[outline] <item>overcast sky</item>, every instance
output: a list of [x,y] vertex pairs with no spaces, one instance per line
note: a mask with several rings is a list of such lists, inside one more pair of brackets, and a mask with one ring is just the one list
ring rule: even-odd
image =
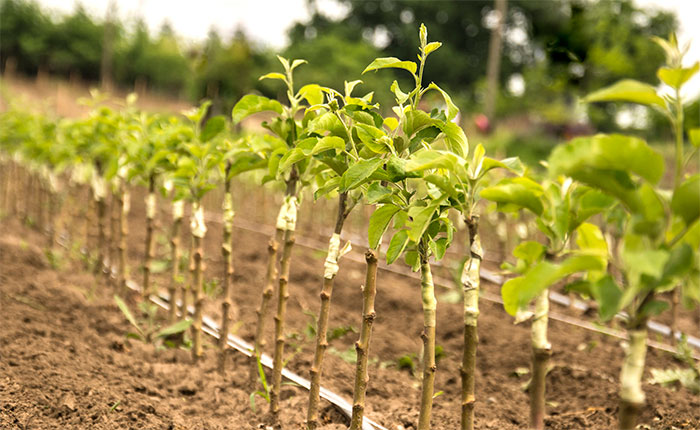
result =
[[[203,40],[211,28],[216,28],[224,37],[232,34],[237,28],[241,28],[255,41],[279,48],[286,44],[286,31],[294,22],[309,19],[309,14],[304,0],[116,0],[119,16],[123,19],[131,20],[139,16],[144,17],[149,27],[155,31],[165,22],[169,22],[178,34],[190,40]],[[694,40],[686,59],[689,64],[700,60],[700,26],[697,21],[700,16],[700,0],[634,0],[637,4],[644,7],[659,8],[675,11],[680,21],[681,26],[679,36],[681,42]],[[72,12],[78,2],[95,16],[104,16],[111,0],[39,0],[39,3],[57,12]],[[331,16],[342,16],[345,10],[333,0],[318,0],[319,8]],[[700,78],[695,78],[692,93],[696,94],[700,92]]]

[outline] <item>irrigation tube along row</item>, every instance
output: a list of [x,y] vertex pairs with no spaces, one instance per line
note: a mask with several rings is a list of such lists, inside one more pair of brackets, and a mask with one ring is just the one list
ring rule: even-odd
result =
[[[349,418],[352,416],[352,405],[346,400],[340,396],[325,388],[321,387],[320,392],[320,396],[331,403]],[[234,335],[229,333],[227,342],[229,346],[250,358],[253,353],[253,345]],[[211,318],[207,316],[203,316],[203,332],[217,339],[220,339],[221,333],[219,324]],[[310,381],[292,372],[285,368],[282,372],[283,377],[300,386],[307,390],[310,388]],[[149,297],[152,302],[166,311],[170,309],[171,305],[170,299],[167,295],[159,294],[158,296],[152,295]],[[363,430],[389,430],[366,417],[363,418]],[[268,354],[262,354],[260,358],[261,365],[271,369],[273,366],[273,360]],[[141,292],[142,288],[133,281],[128,281],[127,286],[134,291]],[[188,314],[194,315],[194,307],[188,306]],[[181,304],[178,300],[175,304],[178,310]]]
[[[626,338],[622,331],[600,327],[589,322],[565,315],[554,313],[551,318],[562,322],[592,331],[621,338]],[[234,222],[234,226],[241,229],[254,232],[265,232],[274,230],[273,226],[258,224],[254,225],[238,217]],[[323,251],[323,242],[306,237],[297,235],[296,243],[307,248],[319,251]],[[487,269],[481,268],[481,279],[500,287],[504,281],[503,277]],[[666,337],[671,335],[671,328],[658,322],[651,320],[647,323],[648,330]],[[570,306],[570,298],[554,291],[550,291],[549,296],[550,300],[565,307]],[[380,264],[379,269],[414,279],[418,278],[414,273],[397,269],[388,265]],[[675,352],[674,348],[659,342],[650,341],[648,346],[670,352]],[[700,351],[700,338],[686,334],[686,340],[689,345]],[[484,292],[481,297],[489,301],[502,304],[502,299],[498,296]],[[591,308],[588,304],[579,300],[574,300],[574,307],[578,310],[585,312]],[[208,221],[220,222],[220,216],[212,213],[204,213]],[[450,281],[434,275],[435,285],[449,285]],[[364,263],[364,260],[353,255],[349,254],[343,257],[358,263]],[[618,317],[624,319],[628,318],[626,312],[619,312]],[[351,241],[354,249],[362,249],[361,245]],[[700,352],[696,352],[693,357],[700,360]],[[681,332],[675,334],[677,339],[681,338]]]

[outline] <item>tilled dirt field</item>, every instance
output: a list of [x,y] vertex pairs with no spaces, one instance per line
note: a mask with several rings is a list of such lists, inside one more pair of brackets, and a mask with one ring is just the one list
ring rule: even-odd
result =
[[[0,429],[265,429],[267,405],[258,396],[256,413],[250,407],[249,360],[232,351],[225,377],[218,376],[213,345],[209,345],[205,360],[193,366],[189,351],[157,348],[125,337],[130,327],[112,299],[113,292],[106,282],[82,271],[81,263],[64,258],[56,268],[50,265],[42,248],[46,238],[14,220],[4,219],[0,228]],[[618,376],[623,351],[618,340],[552,320],[549,335],[554,349],[548,381],[548,429],[616,429]],[[418,419],[419,383],[408,370],[400,370],[395,363],[403,355],[420,353],[422,323],[418,283],[404,276],[380,270],[367,402],[368,416],[391,430],[414,428]],[[505,430],[527,428],[528,398],[522,387],[528,375],[517,376],[516,369],[528,367],[530,355],[528,326],[515,326],[499,305],[482,301],[478,358],[476,428]],[[307,378],[313,355],[313,340],[306,333],[311,317],[306,313],[317,312],[324,255],[298,245],[293,254],[287,329],[289,368]],[[437,341],[445,353],[439,361],[435,389],[444,393],[435,398],[433,429],[459,429],[459,363],[461,358],[462,322],[460,304],[439,303]],[[234,259],[236,267],[234,290],[236,334],[251,341],[265,267],[267,238],[264,233],[235,229]],[[642,423],[651,429],[700,429],[700,398],[681,388],[674,390],[644,383],[648,405],[642,413]],[[343,261],[333,294],[330,327],[359,326],[364,265],[347,259]],[[324,364],[323,385],[350,400],[355,366],[340,357],[351,348],[358,335],[352,332],[332,342]],[[282,408],[283,429],[302,429],[308,393],[298,387],[284,386]],[[220,275],[219,226],[211,224],[207,247],[209,280]],[[136,207],[131,219],[130,253],[133,261],[141,255],[142,209]],[[324,430],[344,430],[347,420],[327,403],[323,403]],[[648,351],[646,380],[649,368],[679,366],[667,352]],[[218,305],[210,304],[207,313],[218,318]]]

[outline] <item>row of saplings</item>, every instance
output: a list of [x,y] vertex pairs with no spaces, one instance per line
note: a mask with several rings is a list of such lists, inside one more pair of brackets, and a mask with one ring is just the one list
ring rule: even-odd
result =
[[[265,182],[278,182],[286,193],[270,243],[266,278],[258,314],[251,375],[258,376],[265,327],[276,295],[272,384],[270,388],[270,409],[275,420],[280,420],[280,392],[285,343],[284,329],[289,276],[300,191],[312,187],[316,199],[323,197],[337,201],[337,218],[325,260],[307,416],[308,429],[319,426],[319,396],[332,292],[340,257],[350,248],[340,240],[347,215],[359,204],[376,205],[369,222],[361,331],[356,346],[357,355],[351,429],[361,430],[364,412],[368,360],[373,320],[379,250],[383,249],[389,265],[401,257],[421,277],[423,362],[419,430],[429,429],[434,395],[436,304],[430,261],[442,259],[456,232],[448,214],[455,211],[466,223],[469,250],[461,277],[464,301],[464,344],[461,374],[461,429],[474,429],[474,381],[478,332],[480,264],[483,256],[479,238],[479,203],[482,198],[496,203],[499,211],[530,211],[545,241],[523,241],[512,251],[517,263],[504,265],[514,276],[501,287],[505,309],[519,321],[532,320],[531,428],[544,429],[546,370],[552,347],[547,340],[548,287],[568,280],[570,289],[596,301],[601,322],[625,310],[629,344],[621,370],[620,429],[633,429],[645,398],[641,386],[645,357],[648,319],[669,307],[659,294],[676,289],[686,303],[700,302],[699,259],[700,176],[685,173],[700,143],[700,130],[689,131],[693,151],[686,155],[680,89],[698,70],[698,65],[683,69],[681,53],[674,38],[658,41],[667,53],[667,63],[657,74],[672,95],[660,96],[652,86],[627,79],[588,96],[588,102],[622,101],[643,104],[663,112],[670,119],[676,139],[672,188],[659,187],[665,168],[664,158],[639,138],[621,135],[601,135],[579,138],[555,148],[540,181],[516,159],[497,160],[487,157],[481,145],[469,149],[464,131],[453,121],[459,112],[448,94],[432,82],[426,87],[421,79],[427,57],[442,44],[427,41],[427,30],[421,25],[419,63],[391,58],[376,58],[362,73],[388,68],[403,69],[414,77],[415,86],[405,93],[395,80],[391,86],[396,102],[391,116],[382,117],[371,95],[352,96],[359,81],[347,82],[342,92],[312,84],[295,89],[292,72],[305,61],[280,59],[284,70],[260,78],[281,80],[286,87],[287,104],[256,95],[245,95],[232,110],[233,124],[252,114],[267,111],[272,117],[262,124],[270,133],[234,139],[227,133],[224,117],[205,118],[207,105],[187,113],[185,119],[149,115],[135,110],[131,99],[119,111],[98,106],[88,119],[54,122],[12,110],[2,116],[1,140],[8,180],[20,164],[40,178],[52,209],[62,205],[61,183],[67,178],[78,184],[87,184],[98,215],[97,268],[104,264],[115,272],[119,294],[124,294],[128,272],[126,245],[130,184],[147,185],[143,288],[144,301],[155,290],[151,279],[157,192],[172,199],[170,298],[170,322],[184,330],[191,320],[193,359],[202,355],[203,259],[202,243],[207,231],[201,198],[224,182],[222,255],[224,259],[222,333],[230,332],[232,268],[232,177],[262,168]],[[178,271],[181,247],[178,241],[186,201],[191,207],[190,275],[187,283]],[[117,250],[106,255],[108,194],[116,204],[112,228]],[[427,92],[439,95],[443,109],[423,110],[421,99]],[[219,369],[224,371],[226,336],[221,335]],[[7,207],[9,181],[5,181],[2,204]],[[195,315],[189,320],[190,292]],[[388,230],[388,246],[380,246]],[[494,178],[494,169],[505,172]]]

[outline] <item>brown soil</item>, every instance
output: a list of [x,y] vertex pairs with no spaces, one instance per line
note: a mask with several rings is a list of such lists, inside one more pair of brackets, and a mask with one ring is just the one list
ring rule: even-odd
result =
[[[249,362],[233,351],[224,379],[217,374],[213,345],[209,345],[205,360],[193,366],[188,350],[160,349],[125,337],[130,327],[112,299],[113,291],[104,282],[84,273],[79,262],[64,258],[58,269],[51,268],[43,252],[44,236],[8,218],[0,226],[0,393],[0,428],[39,429],[265,429],[267,404],[257,397],[258,413],[252,411],[249,398],[253,389],[247,385]],[[554,321],[550,325],[550,339],[554,348],[548,380],[547,427],[553,429],[616,429],[618,375],[622,352],[619,340]],[[368,394],[368,416],[391,430],[414,428],[418,419],[419,383],[407,370],[399,370],[395,364],[400,355],[420,353],[422,323],[418,282],[400,275],[380,270]],[[522,387],[528,376],[515,377],[515,369],[529,366],[530,355],[528,326],[515,326],[499,305],[482,301],[478,358],[476,428],[505,430],[527,428],[528,398]],[[317,312],[323,261],[323,254],[297,245],[293,257],[287,332],[291,337],[287,352],[297,350],[287,367],[307,378],[313,355],[312,340],[304,333],[311,319],[305,312]],[[445,356],[439,361],[435,389],[444,393],[435,398],[433,429],[459,429],[459,363],[461,359],[462,325],[460,305],[440,302],[438,314],[438,344],[444,348]],[[236,334],[251,341],[265,266],[267,234],[235,229],[234,259],[235,263],[234,293]],[[642,413],[642,422],[652,429],[700,429],[700,398],[682,389],[672,390],[644,383],[648,405]],[[363,265],[348,259],[343,261],[333,294],[330,327],[360,326]],[[354,367],[335,353],[327,353],[324,367],[323,385],[350,400]],[[284,386],[282,408],[283,429],[302,429],[308,395],[300,387]],[[141,256],[143,231],[141,198],[134,196],[129,241],[132,261]],[[207,243],[208,280],[220,276],[219,226],[211,223]],[[349,421],[325,402],[322,413],[326,430],[343,430]],[[678,366],[667,353],[649,350],[646,368]],[[340,353],[353,346],[357,334],[351,333],[330,343]],[[206,312],[218,318],[219,304],[211,303]],[[83,228],[81,218],[69,221],[78,232]],[[80,207],[79,200],[67,203],[71,211]],[[240,208],[241,217],[254,216]]]

